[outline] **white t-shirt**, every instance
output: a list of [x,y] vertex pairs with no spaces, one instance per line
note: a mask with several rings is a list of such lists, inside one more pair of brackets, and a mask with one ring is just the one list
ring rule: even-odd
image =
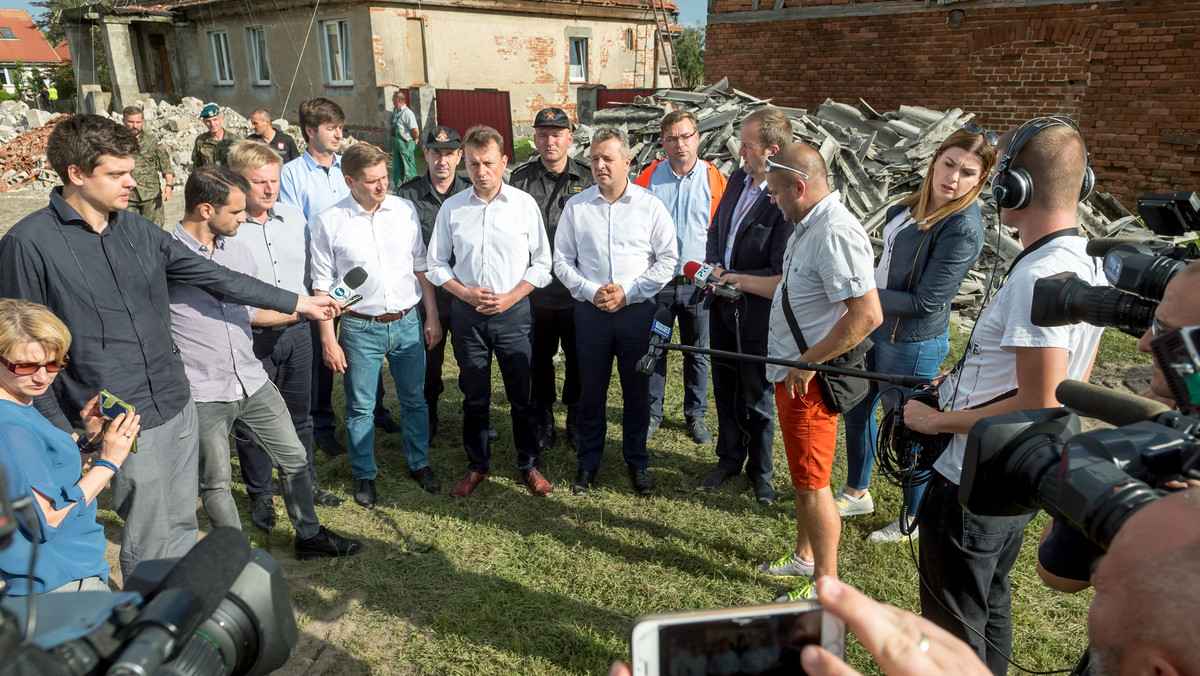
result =
[[875,279],[877,288],[886,288],[894,244],[901,231],[915,223],[911,217],[911,210],[906,208],[886,224],[883,230],[882,235],[884,242],[883,251],[875,272]]
[[[1021,260],[981,314],[971,338],[966,359],[955,383],[949,380],[941,387],[941,397],[950,410],[962,410],[984,404],[1017,387],[1016,347],[1066,348],[1069,353],[1067,378],[1082,380],[1090,365],[1103,329],[1085,323],[1056,327],[1039,327],[1032,324],[1030,317],[1034,284],[1039,279],[1063,272],[1075,272],[1082,282],[1092,285],[1108,285],[1102,269],[1102,259],[1089,257],[1085,251],[1086,239],[1076,236],[1055,238]],[[933,467],[956,484],[960,481],[968,434],[957,434]]]

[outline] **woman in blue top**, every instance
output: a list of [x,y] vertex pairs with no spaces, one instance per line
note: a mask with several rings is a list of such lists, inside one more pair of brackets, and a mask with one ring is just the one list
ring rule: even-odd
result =
[[[9,547],[0,552],[0,571],[11,595],[23,595],[54,591],[107,590],[109,568],[105,559],[105,539],[102,526],[96,521],[96,497],[121,466],[140,428],[140,416],[119,414],[104,432],[105,419],[100,413],[97,398],[90,400],[81,413],[85,428],[82,442],[52,425],[32,405],[34,398],[47,392],[59,371],[66,366],[71,337],[65,325],[46,307],[22,300],[0,299],[0,464],[8,478],[5,488],[13,500],[32,495],[38,522],[22,525]],[[100,439],[100,456],[84,474],[83,456]],[[38,547],[35,569],[28,569],[35,541]]]
[[[884,248],[876,269],[876,283],[885,321],[873,332],[867,367],[874,371],[933,379],[948,351],[950,302],[982,250],[984,227],[976,201],[996,160],[996,135],[971,122],[948,136],[932,159],[920,189],[888,210],[883,231]],[[894,386],[881,389],[873,382],[870,395],[845,415],[848,462],[848,480],[834,500],[842,517],[874,512],[868,488],[877,442],[876,404],[882,401],[886,411],[906,392]],[[901,517],[868,537],[876,543],[905,540],[925,485],[906,485],[905,502],[909,509],[908,522],[901,529]]]

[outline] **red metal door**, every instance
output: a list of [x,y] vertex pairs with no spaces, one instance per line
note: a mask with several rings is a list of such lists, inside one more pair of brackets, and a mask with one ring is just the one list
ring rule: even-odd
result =
[[495,128],[503,136],[504,144],[502,150],[512,163],[514,156],[510,100],[508,91],[486,90],[461,90],[439,89],[436,92],[436,117],[438,125],[451,127],[463,135],[472,126],[481,124]]

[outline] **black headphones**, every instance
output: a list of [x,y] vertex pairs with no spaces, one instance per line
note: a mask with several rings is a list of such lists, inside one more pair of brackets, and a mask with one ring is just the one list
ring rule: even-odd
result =
[[991,190],[1000,209],[1017,210],[1027,207],[1032,199],[1034,192],[1033,181],[1026,170],[1014,164],[1023,146],[1044,129],[1060,125],[1072,127],[1079,136],[1085,152],[1085,172],[1078,199],[1083,202],[1091,193],[1095,184],[1095,176],[1090,164],[1090,155],[1087,150],[1085,141],[1077,123],[1068,117],[1053,116],[1035,118],[1024,123],[1015,133],[1006,153],[1002,156],[995,176],[991,182]]

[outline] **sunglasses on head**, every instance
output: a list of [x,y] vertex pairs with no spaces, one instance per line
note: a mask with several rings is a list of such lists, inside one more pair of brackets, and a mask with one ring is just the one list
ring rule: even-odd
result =
[[810,178],[806,173],[794,168],[775,162],[771,159],[773,155],[765,157],[766,172],[768,173],[773,169],[782,169],[796,174],[807,180]]
[[56,373],[64,369],[69,362],[69,358],[65,356],[60,360],[55,360],[43,363],[31,362],[12,362],[3,357],[0,357],[0,363],[12,373],[19,376],[27,376],[32,375],[42,368],[46,369],[47,373]]
[[998,135],[973,122],[969,122],[963,125],[962,130],[970,134],[982,134],[986,142],[991,146],[996,146],[999,139]]

